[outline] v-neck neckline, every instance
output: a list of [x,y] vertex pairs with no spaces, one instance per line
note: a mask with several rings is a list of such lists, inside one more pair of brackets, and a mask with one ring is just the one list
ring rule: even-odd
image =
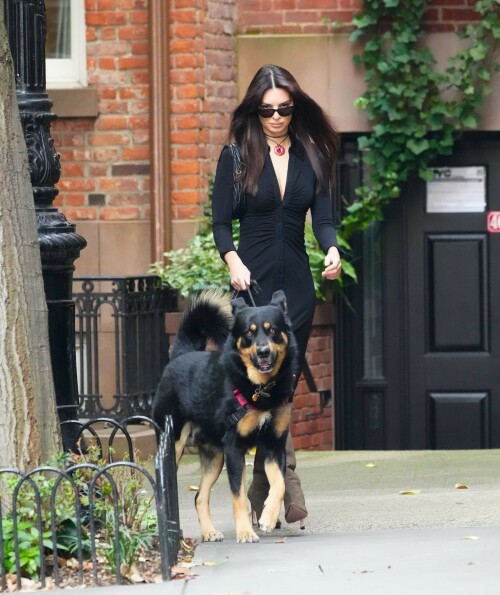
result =
[[289,151],[287,166],[285,184],[283,190],[283,195],[281,195],[281,188],[279,182],[278,176],[273,163],[270,151],[269,150],[268,156],[273,174],[274,180],[275,185],[278,191],[278,196],[280,200],[280,204],[283,204],[286,196],[289,182],[290,174],[290,163],[292,155]]

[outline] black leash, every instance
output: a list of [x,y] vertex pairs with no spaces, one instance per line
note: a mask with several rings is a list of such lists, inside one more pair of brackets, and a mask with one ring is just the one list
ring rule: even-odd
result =
[[[245,291],[248,295],[250,300],[253,307],[256,307],[255,301],[253,295],[252,296],[252,291],[257,294],[261,292],[261,289],[256,280],[252,279],[251,278],[249,287],[245,290],[242,291]],[[241,292],[238,290],[233,290],[232,295],[233,300],[234,298],[238,297]]]

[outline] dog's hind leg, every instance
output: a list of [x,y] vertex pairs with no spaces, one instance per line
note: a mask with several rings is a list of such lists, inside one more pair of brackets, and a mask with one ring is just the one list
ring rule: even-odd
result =
[[178,466],[186,445],[186,443],[191,433],[192,429],[192,425],[190,422],[186,422],[183,426],[179,438],[175,443],[176,464],[178,468]]
[[236,528],[236,537],[238,543],[247,543],[258,542],[259,538],[252,528],[247,502],[245,482],[245,464],[244,453],[238,452],[235,448],[226,449],[225,454],[228,477],[233,498],[233,512]]
[[212,488],[219,476],[223,466],[224,460],[224,456],[222,451],[208,448],[200,445],[199,447],[201,466],[201,477],[199,490],[196,496],[195,503],[200,524],[203,541],[223,541],[223,534],[214,527],[210,511],[210,493]]

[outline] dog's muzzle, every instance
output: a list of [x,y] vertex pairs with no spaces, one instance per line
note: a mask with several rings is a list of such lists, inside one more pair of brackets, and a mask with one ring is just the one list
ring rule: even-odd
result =
[[257,369],[262,373],[268,373],[272,371],[274,367],[276,359],[275,353],[272,351],[268,345],[257,347],[256,352],[256,356],[254,359],[254,364]]

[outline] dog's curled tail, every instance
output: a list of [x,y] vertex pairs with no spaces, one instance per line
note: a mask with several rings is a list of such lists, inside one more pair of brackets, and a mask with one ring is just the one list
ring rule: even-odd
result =
[[233,319],[229,293],[219,289],[211,289],[203,291],[193,298],[184,313],[172,350],[171,360],[184,353],[195,351],[204,351],[210,339],[220,350],[223,345],[231,329]]

